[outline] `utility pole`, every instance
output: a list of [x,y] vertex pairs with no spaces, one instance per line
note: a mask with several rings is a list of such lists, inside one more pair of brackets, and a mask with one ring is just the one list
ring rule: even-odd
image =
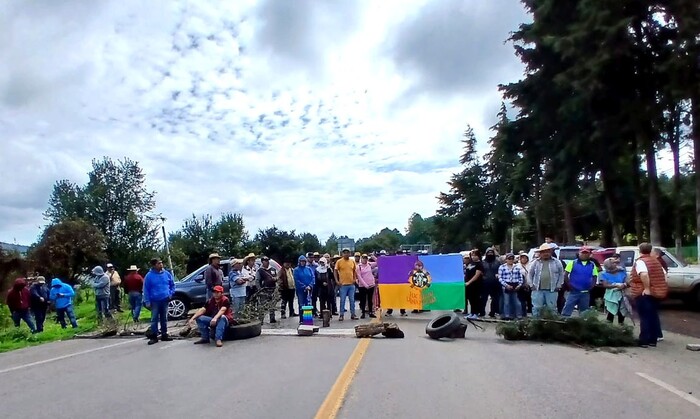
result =
[[514,227],[511,227],[510,247],[510,252],[513,253],[514,253]]
[[165,223],[166,219],[165,217],[161,217],[162,223],[162,230],[165,248],[168,259],[168,266],[169,266],[172,273],[174,273],[174,268],[173,266],[168,242],[164,223]]

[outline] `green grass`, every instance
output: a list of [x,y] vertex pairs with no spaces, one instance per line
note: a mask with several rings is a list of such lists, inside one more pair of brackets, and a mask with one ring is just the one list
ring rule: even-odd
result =
[[[94,299],[74,306],[78,326],[77,330],[72,328],[66,319],[68,326],[65,330],[55,321],[56,317],[55,312],[48,312],[43,333],[31,334],[26,324],[22,320],[19,328],[15,328],[10,318],[10,313],[6,306],[0,304],[0,353],[6,352],[27,347],[39,345],[44,343],[71,339],[77,334],[92,331],[98,329]],[[119,325],[123,325],[130,320],[128,301],[122,300],[123,313],[116,313]],[[141,310],[140,319],[147,322],[150,318],[150,311],[144,309]]]

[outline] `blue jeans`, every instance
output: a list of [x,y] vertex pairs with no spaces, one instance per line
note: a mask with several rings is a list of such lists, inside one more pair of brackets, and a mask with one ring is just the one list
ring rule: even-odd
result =
[[167,335],[167,310],[169,299],[166,299],[158,301],[151,301],[151,331],[154,337],[158,335],[158,326],[160,323],[160,329],[162,337],[163,336]]
[[557,307],[558,293],[557,291],[537,290],[532,290],[532,313],[533,317],[539,317],[541,312],[544,308],[548,308],[552,313],[557,313]]
[[111,319],[113,318],[111,313],[109,309],[110,303],[110,296],[97,296],[95,300],[96,304],[97,317],[98,321],[101,321],[103,317]]
[[308,292],[304,288],[296,289],[296,294],[298,302],[298,311],[300,323],[302,320],[301,314],[302,312],[302,307],[311,304],[311,296],[312,291]]
[[516,291],[508,292],[504,290],[502,298],[504,307],[504,309],[502,312],[502,317],[509,318],[509,319],[520,318],[522,317],[522,312],[520,302],[518,298],[518,294]]
[[340,288],[340,315],[342,315],[346,312],[345,308],[345,304],[346,298],[349,298],[350,310],[352,316],[355,316],[355,285],[342,285]]
[[[200,332],[201,338],[204,340],[210,340],[210,323],[213,317],[206,316],[202,316],[196,319],[197,325]],[[215,340],[223,340],[224,333],[228,325],[228,320],[225,316],[221,316],[218,320],[216,324],[215,331]]]
[[637,297],[635,303],[640,319],[640,326],[639,343],[645,345],[650,344],[655,345],[661,334],[661,329],[658,311],[659,301],[654,297],[647,295],[642,295]]
[[243,297],[231,297],[232,310],[234,314],[235,318],[238,318],[239,314],[244,310],[246,297],[242,296]]
[[73,328],[77,328],[78,327],[75,314],[73,308],[72,304],[65,307],[56,309],[58,320],[64,330],[66,328],[65,315],[67,314],[70,322]]
[[138,321],[142,307],[142,299],[143,297],[141,292],[135,291],[129,292],[129,305],[130,303],[132,317],[134,321]]
[[25,309],[21,310],[17,310],[12,312],[11,314],[15,327],[20,327],[20,320],[23,320],[28,326],[33,334],[36,330],[36,329],[30,313],[29,309]]
[[579,314],[581,314],[585,311],[590,307],[590,291],[579,291],[573,290],[568,293],[564,307],[562,311],[562,316],[569,317],[573,314],[574,306],[578,305]]

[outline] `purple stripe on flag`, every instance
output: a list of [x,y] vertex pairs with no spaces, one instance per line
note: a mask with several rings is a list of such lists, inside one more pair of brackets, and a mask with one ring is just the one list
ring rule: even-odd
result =
[[383,256],[378,259],[378,266],[379,284],[408,284],[408,279],[410,274],[414,267],[416,261],[418,261],[418,257],[410,255],[401,255],[397,256]]

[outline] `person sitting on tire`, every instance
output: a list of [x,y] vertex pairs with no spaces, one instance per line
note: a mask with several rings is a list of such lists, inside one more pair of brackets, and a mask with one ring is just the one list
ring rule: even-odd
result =
[[193,344],[206,344],[210,343],[210,328],[215,328],[215,338],[217,347],[223,347],[223,338],[225,331],[229,324],[233,319],[230,300],[224,294],[224,288],[218,285],[213,288],[213,294],[212,298],[208,300],[204,307],[199,309],[188,322],[191,327],[196,324],[200,332],[201,338]]

